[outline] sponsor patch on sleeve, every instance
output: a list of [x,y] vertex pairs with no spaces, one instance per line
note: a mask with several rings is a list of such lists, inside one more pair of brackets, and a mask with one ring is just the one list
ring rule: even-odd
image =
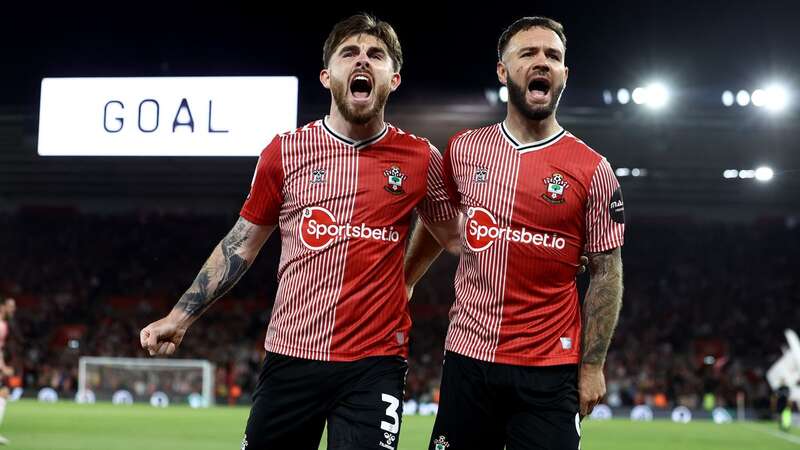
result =
[[622,195],[621,188],[617,187],[612,196],[609,206],[609,211],[611,219],[615,222],[620,224],[624,224],[625,222],[624,203]]

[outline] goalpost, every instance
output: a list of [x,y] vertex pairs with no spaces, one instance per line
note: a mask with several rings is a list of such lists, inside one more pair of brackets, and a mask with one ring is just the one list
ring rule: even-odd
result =
[[79,358],[78,392],[86,394],[97,400],[110,400],[116,403],[131,403],[137,401],[148,401],[155,406],[165,406],[171,402],[187,403],[194,407],[207,407],[214,404],[214,364],[206,360],[188,359],[159,359],[107,357],[84,357]]

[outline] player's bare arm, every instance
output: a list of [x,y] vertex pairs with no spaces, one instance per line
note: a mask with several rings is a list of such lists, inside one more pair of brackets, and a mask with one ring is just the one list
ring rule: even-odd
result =
[[182,296],[169,314],[160,320],[150,324],[141,331],[140,338],[142,347],[149,351],[150,355],[172,355],[182,340],[188,327],[216,301],[235,285],[251,265],[263,245],[274,229],[275,225],[265,226],[252,223],[240,217],[235,225],[215,248],[201,269],[191,286]]
[[449,220],[428,224],[418,218],[414,226],[405,255],[404,268],[407,292],[410,300],[414,287],[445,248],[453,254],[458,254],[460,250],[459,229],[460,217],[457,216]]
[[621,252],[620,247],[606,252],[589,254],[590,281],[582,311],[582,357],[579,380],[580,412],[581,416],[588,415],[605,394],[606,390],[603,369],[606,356],[619,315],[622,303],[623,282]]

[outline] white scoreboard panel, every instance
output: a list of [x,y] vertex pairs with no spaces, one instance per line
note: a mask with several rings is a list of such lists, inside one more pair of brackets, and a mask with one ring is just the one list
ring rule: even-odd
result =
[[149,77],[145,78],[46,78],[42,80],[39,120],[38,153],[44,156],[257,156],[275,134],[295,129],[297,125],[298,81],[296,77]]

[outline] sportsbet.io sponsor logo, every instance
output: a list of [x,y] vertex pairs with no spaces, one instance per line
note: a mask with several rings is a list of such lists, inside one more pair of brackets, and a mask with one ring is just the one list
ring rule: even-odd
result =
[[339,224],[334,214],[324,207],[308,207],[303,210],[302,217],[299,228],[299,236],[304,246],[312,250],[321,250],[327,247],[338,237],[375,240],[396,243],[400,241],[400,233],[391,227],[372,228],[363,223],[354,226],[350,223]]
[[475,207],[468,210],[465,225],[465,241],[468,248],[476,252],[484,251],[492,246],[495,241],[499,239],[517,243],[528,244],[561,250],[565,248],[566,240],[554,234],[529,232],[526,228],[516,229],[509,227],[500,228],[493,214],[484,208]]

